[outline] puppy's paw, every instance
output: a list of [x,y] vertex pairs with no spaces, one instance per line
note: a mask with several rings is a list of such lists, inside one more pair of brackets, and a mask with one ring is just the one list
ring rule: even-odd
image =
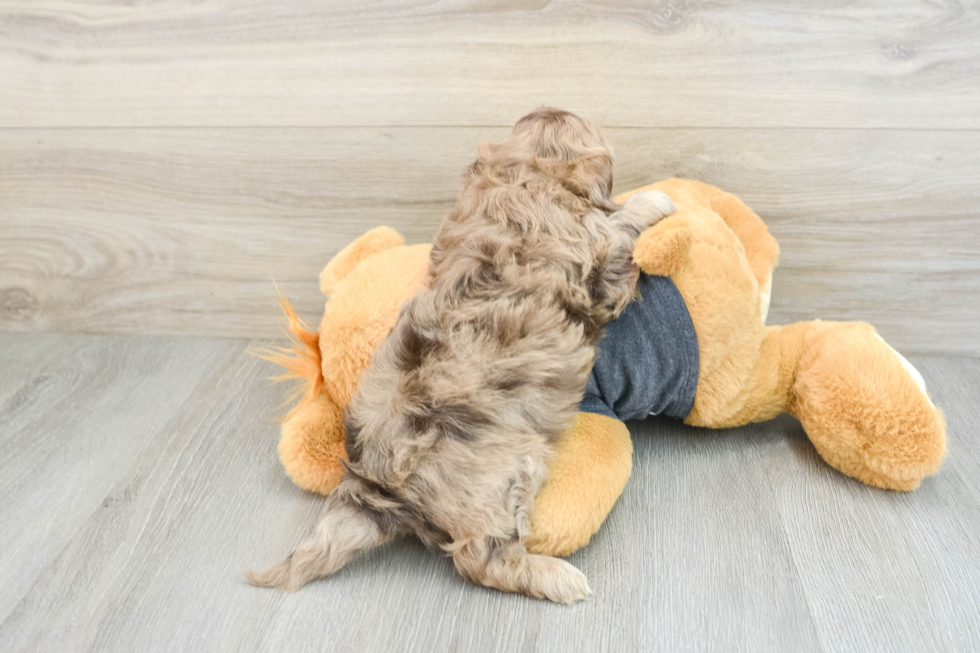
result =
[[541,578],[541,586],[538,588],[547,599],[557,603],[571,603],[586,599],[593,594],[586,577],[581,571],[566,561],[556,558],[547,558],[548,573]]
[[651,227],[664,218],[674,214],[677,210],[672,198],[660,191],[642,191],[630,196],[624,205],[624,211],[631,213],[643,229]]

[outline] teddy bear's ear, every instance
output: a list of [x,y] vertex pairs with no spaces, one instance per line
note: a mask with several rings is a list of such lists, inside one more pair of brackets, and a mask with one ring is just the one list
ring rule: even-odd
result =
[[367,258],[382,251],[403,245],[404,241],[403,237],[390,227],[382,226],[373,229],[359,237],[333,257],[320,274],[319,280],[321,292],[328,297],[332,294],[336,284],[349,274],[360,263]]

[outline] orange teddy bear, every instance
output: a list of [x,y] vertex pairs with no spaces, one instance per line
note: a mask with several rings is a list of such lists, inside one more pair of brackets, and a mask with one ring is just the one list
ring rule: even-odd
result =
[[[785,411],[798,418],[816,449],[831,466],[870,485],[906,492],[937,471],[945,454],[945,425],[941,412],[930,401],[920,374],[867,324],[814,321],[782,326],[765,326],[773,272],[779,248],[760,218],[736,197],[701,182],[673,178],[617,197],[619,203],[640,190],[661,190],[673,199],[678,209],[639,237],[633,256],[645,274],[669,277],[683,298],[696,334],[699,370],[693,406],[683,422],[693,426],[721,428],[768,420]],[[308,331],[283,299],[296,344],[269,357],[305,381],[305,393],[283,422],[279,453],[288,474],[301,488],[326,494],[339,482],[346,453],[342,413],[374,351],[394,325],[401,304],[421,288],[427,275],[430,245],[407,246],[394,230],[381,226],[358,238],[330,261],[320,275],[320,290],[329,297],[318,333]],[[565,556],[588,542],[618,499],[631,472],[632,444],[624,423],[602,414],[582,412],[557,446],[548,481],[536,500],[527,548],[536,553]]]

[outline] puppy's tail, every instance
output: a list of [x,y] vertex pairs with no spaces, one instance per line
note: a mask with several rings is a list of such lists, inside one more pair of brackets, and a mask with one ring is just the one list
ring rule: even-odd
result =
[[261,572],[256,572],[250,569],[246,572],[246,580],[253,585],[263,587],[273,587],[294,592],[311,581],[336,572],[359,553],[387,542],[396,534],[393,526],[397,520],[393,514],[386,514],[386,505],[370,506],[366,503],[362,485],[358,480],[347,478],[327,498],[326,514],[319,525],[314,536],[300,544],[286,559]]

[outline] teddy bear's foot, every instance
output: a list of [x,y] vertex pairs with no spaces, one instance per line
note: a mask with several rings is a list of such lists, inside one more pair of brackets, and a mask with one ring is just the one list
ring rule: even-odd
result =
[[795,399],[792,412],[799,419],[818,452],[835,468],[872,486],[907,492],[918,487],[922,479],[938,471],[946,450],[944,421],[941,413],[930,400],[921,377],[907,361],[885,343],[870,326],[863,324],[823,324],[827,326],[805,347],[793,389]]
[[632,445],[628,428],[622,422],[602,415],[587,413],[579,413],[571,430],[557,442],[554,460],[550,463],[548,482],[536,497],[531,522],[531,533],[524,541],[530,553],[552,556],[565,556],[585,545],[601,525],[623,491],[632,469]]
[[306,490],[322,494],[329,494],[339,483],[343,473],[341,459],[346,459],[342,411],[322,392],[311,398],[306,396],[286,417],[282,425],[279,446],[280,459],[290,477],[297,485]]

